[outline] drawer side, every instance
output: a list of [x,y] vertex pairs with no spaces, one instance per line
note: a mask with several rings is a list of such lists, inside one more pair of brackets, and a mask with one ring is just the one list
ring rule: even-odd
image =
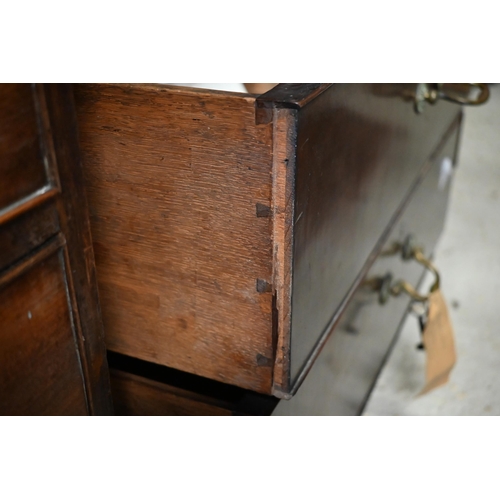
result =
[[272,125],[255,125],[255,98],[227,93],[184,89],[159,85],[82,85],[75,88],[80,127],[82,158],[89,202],[99,290],[108,349],[141,359],[264,393],[271,391],[273,350],[272,339],[272,300],[271,191]]

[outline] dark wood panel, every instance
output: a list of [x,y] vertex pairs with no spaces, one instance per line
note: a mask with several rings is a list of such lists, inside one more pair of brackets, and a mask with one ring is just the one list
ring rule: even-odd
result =
[[58,232],[60,228],[57,208],[54,201],[49,201],[44,204],[37,210],[33,212],[29,211],[3,225],[0,225],[0,271],[26,255],[53,236]]
[[291,346],[291,382],[297,381],[320,338],[331,330],[345,299],[376,247],[383,232],[392,222],[401,204],[414,185],[426,162],[460,112],[460,107],[446,102],[427,107],[423,114],[417,115],[407,94],[408,86],[390,86],[367,84],[337,84],[328,89],[299,110],[296,167],[296,185],[293,268]]
[[285,108],[300,109],[329,88],[333,84],[323,83],[283,83],[276,86],[258,98],[257,103],[257,108]]
[[84,172],[88,195],[100,293],[107,344],[114,351],[261,392],[270,392],[272,379],[272,275],[271,218],[263,216],[271,202],[272,126],[255,126],[255,98],[231,94],[156,85],[84,85],[76,88]]
[[[112,407],[104,341],[98,301],[90,229],[78,149],[77,125],[71,85],[25,85],[0,85],[0,182],[0,200],[8,204],[0,213],[0,284],[3,288],[0,324],[1,331],[0,346],[6,357],[0,364],[2,411],[23,414],[111,414]],[[48,257],[57,248],[61,248],[55,257]],[[26,327],[26,313],[29,320]]]
[[54,156],[54,162],[57,166],[55,183],[59,185],[61,193],[57,200],[61,228],[67,243],[64,252],[70,298],[74,314],[73,319],[83,372],[90,413],[94,415],[110,415],[113,411],[102,320],[100,310],[87,200],[80,156],[77,119],[72,86],[65,84],[44,85],[44,99],[46,106],[46,121]]
[[7,283],[0,277],[0,378],[0,415],[86,415],[88,411],[80,363],[75,346],[75,339],[69,307],[62,252],[61,248],[45,259],[44,250],[39,251],[44,260],[39,261],[37,255],[28,258],[28,265],[20,263],[23,273],[15,277],[16,268],[8,271],[12,277]]
[[48,180],[45,168],[35,100],[35,87],[27,84],[0,84],[0,177],[1,181],[0,198],[0,214],[9,206],[25,197],[30,195],[48,185]]
[[[114,405],[118,415],[133,415],[156,414],[160,415],[200,413],[205,414],[261,415],[269,415],[275,407],[279,400],[273,397],[177,370],[108,351],[108,362],[110,367]],[[145,385],[147,389],[140,387]]]
[[[409,296],[390,297],[386,304],[380,306],[377,294],[369,286],[360,285],[337,325],[298,391],[291,400],[279,402],[274,415],[355,415],[360,414],[393,343],[397,331],[404,317],[410,302]],[[384,248],[389,250],[394,242],[402,242],[412,233],[417,244],[422,246],[426,255],[431,255],[437,240],[442,231],[447,207],[450,183],[440,184],[441,163],[444,157],[455,160],[455,147],[458,137],[458,129],[454,133],[440,153],[427,167],[428,173],[423,178],[384,243]],[[367,282],[390,271],[396,279],[404,279],[416,286],[423,273],[423,267],[417,263],[405,261],[399,255],[379,256],[363,280]],[[416,349],[414,356],[423,356],[422,352]],[[421,339],[415,336],[415,347]]]
[[114,407],[117,415],[128,416],[134,415],[147,416],[229,416],[234,414],[229,410],[218,406],[208,398],[201,394],[193,393],[139,376],[116,370],[111,370],[111,379]]

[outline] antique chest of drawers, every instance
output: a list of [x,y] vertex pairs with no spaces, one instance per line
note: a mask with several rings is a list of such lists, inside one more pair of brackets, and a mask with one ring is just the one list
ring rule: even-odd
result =
[[117,411],[122,413],[169,414],[269,413],[286,414],[310,413],[359,414],[410,302],[402,296],[380,305],[377,292],[365,286],[370,278],[390,271],[416,285],[422,275],[422,267],[404,262],[400,256],[384,257],[384,248],[412,236],[430,255],[443,225],[449,183],[442,180],[442,160],[455,165],[461,117],[460,106],[442,100],[415,111],[416,86],[404,84],[281,84],[261,96],[159,85],[75,85],[81,151],[100,299]]

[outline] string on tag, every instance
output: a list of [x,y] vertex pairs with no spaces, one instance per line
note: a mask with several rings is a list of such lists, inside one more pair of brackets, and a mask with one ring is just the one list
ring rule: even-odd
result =
[[446,302],[440,290],[440,276],[438,271],[434,266],[425,256],[422,249],[413,245],[413,239],[410,235],[403,244],[396,243],[381,255],[393,255],[400,252],[404,260],[415,260],[433,273],[435,280],[427,295],[420,294],[411,284],[403,280],[393,283],[393,278],[391,273],[367,281],[368,284],[379,291],[379,301],[382,305],[392,296],[398,296],[403,293],[409,295],[412,299],[410,310],[418,319],[422,339],[416,348],[425,350],[426,356],[426,363],[425,384],[418,396],[422,395],[446,383],[452,370],[456,363],[456,354],[453,330]]

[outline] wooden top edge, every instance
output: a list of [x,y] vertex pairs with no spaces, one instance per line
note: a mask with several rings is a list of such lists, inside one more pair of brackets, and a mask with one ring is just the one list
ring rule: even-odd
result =
[[77,84],[83,87],[87,86],[91,87],[112,88],[119,89],[125,92],[143,91],[159,93],[166,93],[187,95],[200,97],[204,96],[209,97],[218,97],[226,99],[243,99],[250,103],[256,103],[258,108],[279,108],[300,109],[317,97],[334,84],[328,83],[289,83],[279,84],[269,91],[261,95],[237,92],[217,90],[169,84],[118,83],[90,83],[86,84]]
[[271,107],[300,109],[333,85],[330,83],[282,83],[257,98],[257,106],[267,108]]
[[189,87],[172,84],[161,84],[150,83],[146,84],[140,83],[90,83],[88,84],[77,84],[80,86],[98,86],[103,87],[119,88],[125,91],[132,91],[136,90],[154,92],[160,93],[165,92],[200,96],[204,95],[213,97],[216,96],[227,98],[244,98],[250,102],[254,102],[257,96],[253,94],[229,91],[216,90],[194,87]]

